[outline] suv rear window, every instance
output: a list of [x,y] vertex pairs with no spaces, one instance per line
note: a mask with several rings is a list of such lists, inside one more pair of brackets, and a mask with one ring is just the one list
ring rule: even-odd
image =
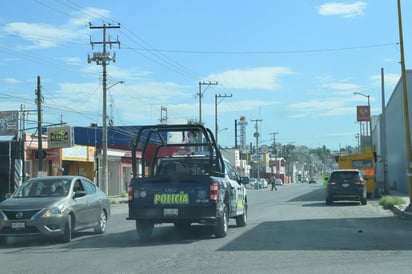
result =
[[355,171],[343,171],[339,172],[333,172],[331,175],[330,179],[335,181],[346,180],[356,180],[360,179],[359,172]]

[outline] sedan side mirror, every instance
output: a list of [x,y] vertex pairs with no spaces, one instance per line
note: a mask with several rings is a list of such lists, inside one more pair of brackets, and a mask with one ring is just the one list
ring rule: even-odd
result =
[[77,198],[86,196],[86,191],[76,191],[74,195],[74,198]]

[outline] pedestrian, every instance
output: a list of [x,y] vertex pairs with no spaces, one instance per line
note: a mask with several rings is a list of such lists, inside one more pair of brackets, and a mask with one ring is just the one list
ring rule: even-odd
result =
[[275,191],[277,191],[276,184],[276,177],[274,176],[272,176],[271,181],[271,185],[272,185],[271,190],[272,192],[275,188]]

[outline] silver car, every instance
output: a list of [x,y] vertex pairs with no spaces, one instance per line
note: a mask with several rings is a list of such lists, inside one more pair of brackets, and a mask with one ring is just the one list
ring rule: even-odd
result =
[[0,203],[0,240],[4,240],[8,236],[45,236],[55,237],[64,242],[70,242],[72,238],[72,232],[93,228],[95,233],[100,234],[105,232],[107,221],[110,214],[110,204],[106,195],[94,184],[89,179],[79,176],[51,176],[49,177],[40,177],[31,179],[22,184],[9,198]]

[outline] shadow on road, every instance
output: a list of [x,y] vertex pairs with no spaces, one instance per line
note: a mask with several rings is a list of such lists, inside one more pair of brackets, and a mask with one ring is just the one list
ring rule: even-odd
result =
[[412,226],[412,222],[401,220],[395,217],[385,217],[383,218],[363,218],[302,220],[280,221],[266,222],[261,224],[250,230],[220,249],[220,251],[240,251],[263,250],[412,250],[412,245],[405,239],[409,239]]

